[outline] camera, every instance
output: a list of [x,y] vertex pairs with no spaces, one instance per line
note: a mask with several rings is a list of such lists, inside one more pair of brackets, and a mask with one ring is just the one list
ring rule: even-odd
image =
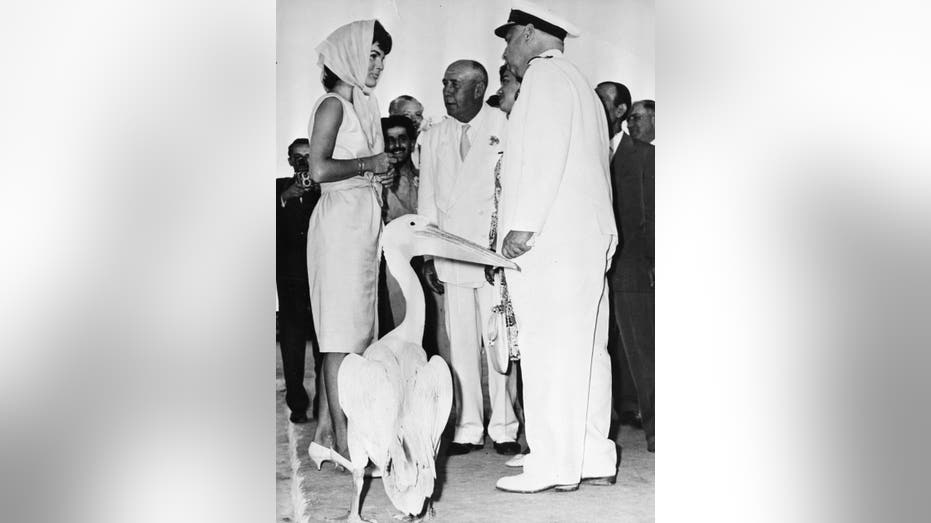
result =
[[312,188],[313,182],[309,174],[309,163],[307,158],[303,156],[299,156],[294,160],[295,176],[302,187],[307,189]]

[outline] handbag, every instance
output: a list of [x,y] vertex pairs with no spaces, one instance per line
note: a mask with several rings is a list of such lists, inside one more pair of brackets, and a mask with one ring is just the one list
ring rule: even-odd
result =
[[518,348],[517,337],[518,332],[516,319],[511,301],[508,292],[504,269],[494,269],[494,305],[486,327],[486,339],[489,346],[485,349],[491,351],[491,360],[493,369],[500,374],[507,374],[510,361],[519,361],[520,357]]

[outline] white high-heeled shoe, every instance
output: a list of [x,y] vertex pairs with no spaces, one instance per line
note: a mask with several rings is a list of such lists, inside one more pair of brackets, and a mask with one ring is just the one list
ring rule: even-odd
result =
[[325,461],[330,461],[338,465],[342,466],[347,470],[351,471],[353,468],[351,462],[330,448],[324,447],[312,441],[308,449],[308,453],[311,459],[316,466],[319,471]]

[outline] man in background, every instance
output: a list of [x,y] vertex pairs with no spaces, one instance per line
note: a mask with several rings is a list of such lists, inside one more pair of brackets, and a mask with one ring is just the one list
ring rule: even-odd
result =
[[[419,173],[412,163],[411,158],[416,133],[414,124],[407,116],[396,115],[381,119],[386,152],[394,158],[398,175],[392,185],[384,189],[384,200],[385,224],[400,216],[417,213],[419,178]],[[422,273],[423,258],[418,256],[411,259],[411,264],[420,277],[424,289],[426,307],[423,346],[428,355],[441,354],[448,354],[449,345],[445,325],[445,313],[443,296],[432,291],[423,280]],[[406,313],[406,305],[399,284],[392,274],[384,267],[385,306],[390,312],[390,323],[382,334],[387,332],[402,321]]]
[[[599,85],[599,95],[605,103],[610,120],[615,117],[609,131],[612,137],[613,153],[611,168],[615,215],[621,239],[609,276],[612,292],[612,308],[636,389],[648,450],[655,452],[654,351],[654,250],[655,228],[654,192],[655,148],[648,143],[634,139],[621,131],[624,104],[630,102],[629,91],[621,84],[606,82]],[[641,119],[635,124],[628,122],[628,130],[643,132],[645,120]],[[648,135],[652,140],[652,124]],[[608,95],[621,93],[620,98]]]
[[400,95],[389,103],[389,116],[405,116],[413,122],[415,133],[411,138],[412,142],[411,160],[412,164],[416,169],[420,169],[420,159],[421,141],[420,134],[429,127],[429,122],[425,122],[423,116],[424,107],[417,99],[409,95]]
[[[613,404],[620,424],[642,429],[636,385],[634,383],[626,354],[615,323],[611,331],[612,335],[608,346],[612,356],[613,378]],[[609,135],[611,141],[610,154],[612,174],[616,169],[613,162],[622,140],[631,141],[631,138],[622,132],[622,125],[629,113],[632,104],[629,90],[625,85],[615,82],[606,81],[598,84],[596,92],[604,105],[608,123]],[[622,162],[630,156],[622,155],[617,159]],[[616,190],[612,200],[617,201]],[[609,271],[609,283],[613,272]],[[616,311],[616,306],[611,307]]]
[[319,187],[307,178],[309,185],[302,183],[302,175],[308,171],[309,141],[305,138],[298,138],[288,148],[288,162],[294,170],[294,177],[276,178],[276,283],[279,302],[279,338],[286,392],[286,403],[291,411],[290,421],[294,423],[306,423],[308,419],[306,412],[309,406],[309,397],[303,385],[306,344],[312,338],[313,330],[310,306],[306,255],[308,222],[319,196]]
[[385,224],[399,216],[416,213],[419,176],[418,172],[411,162],[411,154],[416,136],[415,124],[406,116],[395,115],[380,119],[385,143],[385,151],[397,162],[393,165],[398,174],[392,185],[385,187]]
[[655,102],[652,100],[644,100],[633,103],[628,119],[628,130],[631,136],[635,139],[643,142],[653,144],[655,137]]
[[415,135],[420,131],[423,123],[423,105],[415,98],[409,95],[401,95],[390,102],[388,112],[390,116],[400,115],[409,118],[415,127]]

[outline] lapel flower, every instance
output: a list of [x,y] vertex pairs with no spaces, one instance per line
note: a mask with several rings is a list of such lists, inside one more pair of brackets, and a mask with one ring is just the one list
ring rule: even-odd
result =
[[496,136],[490,136],[489,145],[492,146],[499,144],[500,142],[499,138]]

